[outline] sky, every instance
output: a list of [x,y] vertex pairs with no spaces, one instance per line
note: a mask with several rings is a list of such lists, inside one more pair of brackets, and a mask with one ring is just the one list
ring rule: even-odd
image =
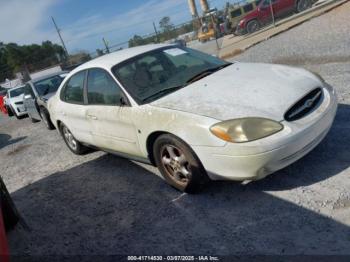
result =
[[[0,41],[5,43],[14,42],[20,44],[40,43],[47,40],[60,44],[60,41],[51,19],[51,15],[55,18],[69,52],[73,53],[84,50],[84,51],[93,52],[98,48],[103,49],[102,37],[111,45],[125,42],[135,34],[142,35],[146,35],[154,32],[153,21],[158,28],[160,19],[165,16],[170,16],[172,24],[178,24],[191,20],[191,15],[189,11],[187,0],[69,0],[0,0]],[[209,4],[211,8],[215,7],[222,8],[228,0],[208,0]],[[200,13],[200,7],[199,0],[196,0],[198,10]]]

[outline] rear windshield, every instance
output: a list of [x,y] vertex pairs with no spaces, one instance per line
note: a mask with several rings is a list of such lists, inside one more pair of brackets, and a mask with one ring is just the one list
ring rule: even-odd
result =
[[16,97],[23,94],[24,92],[24,87],[22,87],[9,91],[10,97]]

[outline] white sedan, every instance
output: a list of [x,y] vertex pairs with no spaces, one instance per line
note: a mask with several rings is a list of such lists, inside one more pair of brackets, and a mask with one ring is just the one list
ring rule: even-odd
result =
[[260,179],[294,162],[306,154],[319,144],[329,131],[336,113],[337,105],[335,90],[319,76],[303,69],[271,64],[230,63],[192,49],[171,45],[149,45],[124,50],[103,56],[81,65],[70,73],[62,83],[56,95],[49,100],[49,109],[52,121],[59,131],[70,150],[76,154],[84,154],[91,147],[132,159],[156,165],[167,182],[181,191],[195,192],[205,181],[223,179],[241,181],[248,181]]

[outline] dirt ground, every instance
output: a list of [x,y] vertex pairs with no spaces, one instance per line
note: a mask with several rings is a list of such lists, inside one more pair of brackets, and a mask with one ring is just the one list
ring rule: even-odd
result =
[[[203,193],[196,195],[181,194],[164,183],[154,168],[101,152],[95,152],[85,156],[75,156],[67,148],[57,132],[45,130],[43,123],[32,124],[29,119],[18,120],[0,117],[0,143],[1,175],[8,187],[19,210],[31,228],[30,232],[19,228],[9,234],[9,241],[12,255],[29,255],[35,257],[53,255],[109,255],[113,254],[136,255],[181,254],[196,255],[257,255],[261,254],[280,255],[350,255],[350,67],[349,57],[350,51],[349,31],[350,2],[340,8],[310,21],[250,49],[234,59],[242,61],[275,62],[298,65],[321,73],[329,83],[333,85],[339,94],[339,107],[335,122],[329,134],[317,148],[298,162],[262,180],[244,186],[233,182],[213,182]],[[318,33],[322,28],[326,33]]]

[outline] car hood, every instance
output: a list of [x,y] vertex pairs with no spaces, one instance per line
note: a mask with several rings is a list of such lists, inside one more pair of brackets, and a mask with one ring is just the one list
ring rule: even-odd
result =
[[294,104],[300,99],[315,88],[323,84],[311,73],[303,69],[279,65],[251,63],[234,63],[234,64],[212,74],[160,99],[150,103],[153,106],[188,112],[213,118],[220,120],[225,120],[246,117],[263,117],[279,121],[283,120],[284,113]]

